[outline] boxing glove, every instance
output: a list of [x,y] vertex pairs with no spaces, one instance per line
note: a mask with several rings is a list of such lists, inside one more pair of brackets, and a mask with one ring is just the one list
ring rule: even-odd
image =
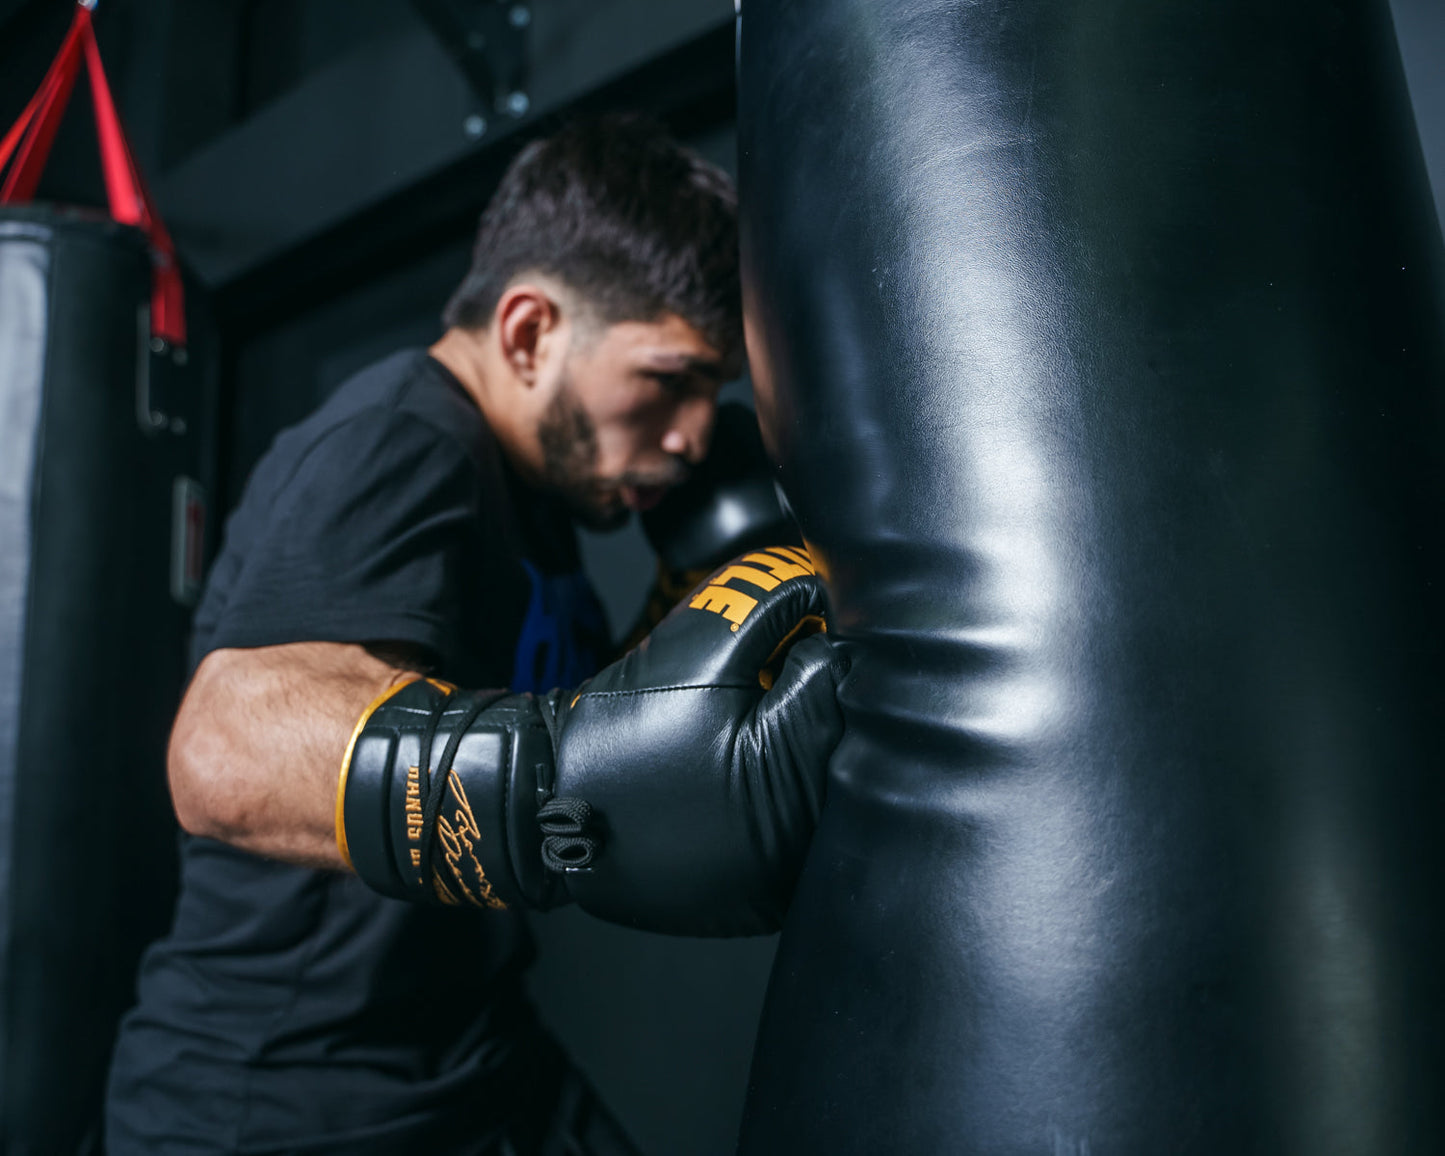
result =
[[573,900],[598,917],[651,930],[697,935],[762,933],[778,928],[821,804],[827,761],[842,732],[835,691],[844,660],[825,638],[823,588],[804,549],[774,546],[747,554],[718,571],[637,647],[580,688],[540,696],[460,691],[436,679],[417,679],[392,691],[362,716],[345,759],[338,788],[337,833],[342,855],[367,884],[391,896],[498,908],[517,904],[540,909]]
[[782,508],[753,410],[735,402],[719,405],[707,458],[684,482],[641,516],[641,526],[657,558],[657,575],[644,607],[625,639],[624,650],[637,645],[681,598],[718,566],[745,551],[776,543],[803,544],[790,518]]

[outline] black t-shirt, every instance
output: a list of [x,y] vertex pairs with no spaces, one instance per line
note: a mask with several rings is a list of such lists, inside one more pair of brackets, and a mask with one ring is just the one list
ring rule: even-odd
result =
[[[378,896],[350,875],[288,867],[205,839],[182,837],[182,888],[172,930],[142,961],[138,1005],[123,1023],[111,1075],[106,1142],[111,1153],[456,1153],[480,1151],[527,1102],[545,1052],[518,982],[532,946],[517,914],[422,907]],[[195,664],[210,650],[310,641],[411,643],[432,653],[440,674],[461,685],[534,690],[574,684],[592,672],[606,642],[601,610],[580,571],[574,530],[560,506],[529,490],[511,473],[477,407],[442,366],[418,350],[391,356],[347,382],[310,419],[283,433],[257,467],[232,518],[196,619]]]

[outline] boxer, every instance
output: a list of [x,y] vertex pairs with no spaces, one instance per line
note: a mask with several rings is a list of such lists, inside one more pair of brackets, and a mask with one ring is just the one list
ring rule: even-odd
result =
[[574,899],[607,918],[666,930],[740,932],[776,927],[817,810],[822,768],[838,733],[835,657],[813,629],[822,599],[808,556],[785,544],[720,570],[633,652],[591,680],[607,647],[601,611],[580,569],[574,523],[607,529],[637,511],[657,512],[707,457],[719,385],[739,371],[741,350],[734,191],[724,175],[641,121],[613,118],[570,128],[521,152],[482,217],[472,268],[445,309],[446,332],[430,349],[401,352],[351,378],[312,417],[282,434],[256,468],[230,522],[197,617],[192,679],[174,726],[168,762],[172,795],[182,827],[183,886],[172,930],[144,960],[138,1005],[123,1024],[109,1084],[109,1153],[623,1153],[633,1149],[535,1020],[520,985],[533,949],[520,910]]

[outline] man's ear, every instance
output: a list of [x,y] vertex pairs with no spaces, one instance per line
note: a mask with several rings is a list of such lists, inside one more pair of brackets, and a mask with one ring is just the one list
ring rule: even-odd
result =
[[538,382],[542,365],[556,336],[562,314],[557,302],[539,286],[526,282],[509,287],[498,301],[494,315],[494,322],[503,357],[523,384],[530,387]]

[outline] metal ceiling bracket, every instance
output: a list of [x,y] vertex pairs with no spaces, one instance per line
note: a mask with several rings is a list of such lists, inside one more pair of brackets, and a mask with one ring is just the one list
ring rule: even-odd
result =
[[531,103],[527,90],[528,76],[528,34],[532,21],[531,4],[523,0],[410,0],[411,6],[457,64],[481,103],[481,112],[467,119],[466,134],[476,140],[486,133],[488,115],[515,119],[525,115]]

